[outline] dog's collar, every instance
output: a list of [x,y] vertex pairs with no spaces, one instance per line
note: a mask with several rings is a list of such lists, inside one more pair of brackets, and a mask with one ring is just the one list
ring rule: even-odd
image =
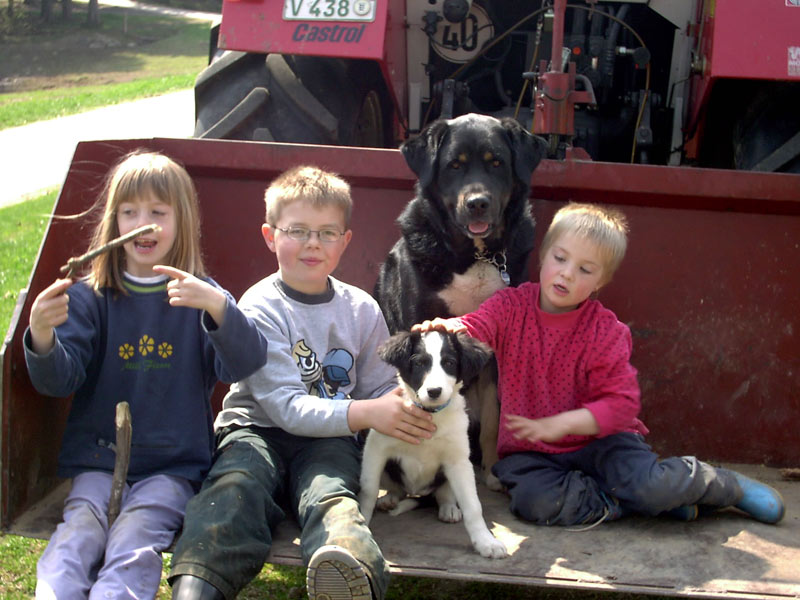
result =
[[435,413],[440,411],[449,405],[452,399],[452,395],[448,401],[443,404],[433,408],[427,407],[416,401],[412,399],[412,403],[416,406],[427,412],[431,413]]
[[499,252],[489,253],[485,247],[475,251],[474,258],[479,261],[487,263],[497,268],[500,274],[501,279],[506,286],[510,285],[510,276],[507,270],[507,261],[505,249]]

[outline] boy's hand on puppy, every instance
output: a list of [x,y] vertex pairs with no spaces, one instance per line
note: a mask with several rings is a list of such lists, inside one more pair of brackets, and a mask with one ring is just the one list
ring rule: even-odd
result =
[[170,305],[188,307],[206,311],[219,327],[223,325],[227,300],[224,293],[210,284],[186,272],[170,266],[157,265],[152,268],[154,272],[167,275],[172,278],[167,285],[167,291]]
[[348,423],[352,431],[369,428],[374,429],[386,435],[414,444],[419,444],[422,440],[431,438],[436,428],[432,421],[432,415],[405,399],[400,388],[399,387],[379,398],[351,402],[348,414]]
[[65,293],[73,283],[72,279],[66,279],[58,279],[39,294],[32,305],[29,322],[31,335],[32,349],[36,354],[46,354],[52,349],[55,343],[54,329],[68,320],[68,312],[69,296]]
[[467,329],[457,318],[449,319],[445,319],[437,317],[432,320],[426,320],[418,324],[413,325],[410,330],[413,332],[425,333],[431,331],[439,331],[449,333],[456,333],[468,331]]

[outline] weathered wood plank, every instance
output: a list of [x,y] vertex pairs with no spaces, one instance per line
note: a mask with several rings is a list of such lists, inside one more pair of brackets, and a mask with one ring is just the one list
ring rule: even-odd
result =
[[[729,465],[737,470],[775,486],[783,495],[788,509],[784,520],[776,526],[758,523],[734,510],[721,511],[689,523],[660,518],[630,517],[581,532],[555,527],[538,527],[522,522],[509,513],[506,496],[479,487],[485,517],[492,531],[507,544],[512,556],[502,560],[484,559],[473,551],[463,525],[440,523],[433,508],[423,508],[394,518],[378,512],[373,519],[373,530],[394,574],[560,588],[625,591],[683,597],[768,598],[799,598],[800,590],[800,482],[783,479],[779,470],[749,465]],[[68,488],[66,483],[12,524],[11,533],[35,537],[48,537],[60,517],[60,505]],[[270,561],[279,564],[302,566],[297,536],[299,532],[293,522],[284,522],[277,530]]]

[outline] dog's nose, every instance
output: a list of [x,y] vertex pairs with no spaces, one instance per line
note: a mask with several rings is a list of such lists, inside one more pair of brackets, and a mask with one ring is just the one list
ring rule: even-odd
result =
[[476,195],[467,199],[466,204],[467,208],[472,215],[479,215],[485,212],[489,206],[489,197],[482,195]]
[[441,386],[436,388],[428,388],[427,391],[428,397],[432,399],[436,399],[437,398],[441,395],[442,390]]

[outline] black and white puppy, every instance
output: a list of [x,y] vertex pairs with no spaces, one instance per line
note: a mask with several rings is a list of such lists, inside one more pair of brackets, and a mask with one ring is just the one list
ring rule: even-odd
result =
[[[462,386],[475,378],[491,356],[491,350],[484,344],[463,333],[456,334],[432,331],[426,333],[402,332],[391,337],[378,351],[382,359],[398,369],[400,384],[406,396],[416,405],[433,414],[433,420],[437,428],[432,438],[414,445],[372,430],[368,434],[364,450],[361,477],[360,506],[368,524],[377,505],[394,516],[417,507],[419,497],[433,494],[438,504],[438,519],[447,522],[459,522],[462,518],[475,551],[488,558],[501,558],[507,555],[506,547],[493,536],[486,526],[477,492],[474,471],[469,457],[468,420]],[[378,500],[380,487],[388,493]]]

